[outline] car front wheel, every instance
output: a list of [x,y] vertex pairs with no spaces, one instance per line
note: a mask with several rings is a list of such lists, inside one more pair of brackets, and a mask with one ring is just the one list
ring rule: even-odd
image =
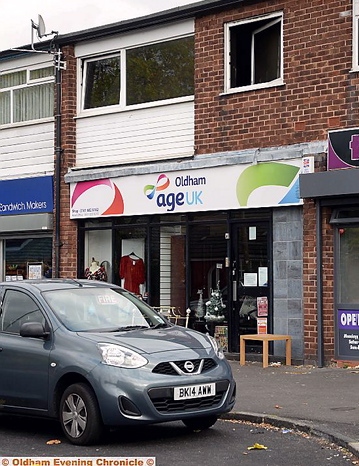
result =
[[83,383],[77,383],[67,387],[62,396],[60,403],[60,421],[64,434],[71,443],[77,445],[89,445],[98,442],[101,436],[103,426],[100,412],[95,394],[89,386]]
[[200,417],[184,419],[182,421],[186,427],[193,431],[198,430],[205,430],[211,427],[215,424],[219,417],[215,416],[203,416],[201,417]]

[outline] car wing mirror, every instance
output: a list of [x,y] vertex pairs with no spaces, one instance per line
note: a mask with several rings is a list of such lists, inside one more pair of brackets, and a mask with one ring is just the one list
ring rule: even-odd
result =
[[20,336],[25,337],[42,338],[46,338],[49,336],[49,332],[45,330],[44,325],[38,322],[26,322],[21,325],[20,330]]

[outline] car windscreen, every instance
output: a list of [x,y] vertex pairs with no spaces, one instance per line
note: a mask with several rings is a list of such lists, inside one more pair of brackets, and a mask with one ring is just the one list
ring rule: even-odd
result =
[[150,328],[169,325],[165,319],[155,312],[152,308],[132,294],[123,290],[100,287],[61,289],[43,292],[43,297],[56,315],[69,330],[78,331],[124,331],[139,328]]

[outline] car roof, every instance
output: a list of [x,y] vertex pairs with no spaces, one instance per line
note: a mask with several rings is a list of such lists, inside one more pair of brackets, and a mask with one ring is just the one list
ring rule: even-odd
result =
[[83,279],[63,278],[57,278],[55,279],[35,279],[1,282],[0,285],[1,288],[6,287],[16,288],[20,289],[37,290],[41,292],[54,290],[76,288],[115,288],[120,289],[120,287],[114,284],[100,281]]

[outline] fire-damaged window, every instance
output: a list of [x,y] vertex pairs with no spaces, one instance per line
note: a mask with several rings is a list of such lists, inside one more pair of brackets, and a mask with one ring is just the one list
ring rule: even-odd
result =
[[228,24],[226,29],[227,41],[227,68],[226,91],[240,90],[243,88],[259,88],[282,84],[283,80],[283,47],[282,14],[274,14],[265,17],[261,17],[243,21]]

